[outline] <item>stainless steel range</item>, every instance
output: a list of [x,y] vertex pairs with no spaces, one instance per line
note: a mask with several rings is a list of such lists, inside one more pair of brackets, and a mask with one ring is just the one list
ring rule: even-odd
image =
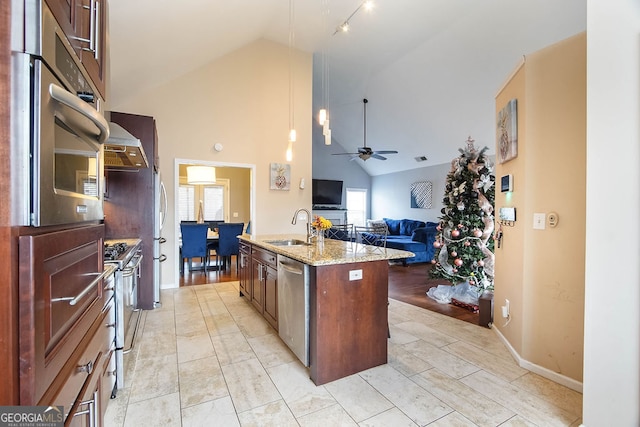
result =
[[122,389],[125,383],[124,374],[124,354],[128,352],[133,348],[140,318],[140,311],[137,307],[137,288],[140,277],[140,263],[142,259],[141,246],[141,239],[115,239],[111,240],[105,240],[104,257],[105,264],[111,264],[116,267],[114,292],[116,319],[116,389]]

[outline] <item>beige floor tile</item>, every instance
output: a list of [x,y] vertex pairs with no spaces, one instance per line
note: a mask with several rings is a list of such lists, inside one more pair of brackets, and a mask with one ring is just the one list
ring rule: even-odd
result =
[[416,427],[417,425],[408,417],[395,406],[394,407],[359,423],[359,426],[364,427],[387,427],[391,426],[398,427]]
[[267,426],[290,427],[297,427],[299,425],[295,418],[283,400],[279,400],[257,408],[237,414],[240,422],[243,427],[258,427]]
[[226,306],[222,300],[218,297],[217,299],[206,299],[208,300],[199,299],[200,308],[204,316],[226,315],[230,314]]
[[138,359],[146,359],[156,357],[160,355],[164,355],[175,354],[177,351],[177,342],[175,333],[163,333],[155,332],[151,334],[146,334],[139,336],[136,340],[135,346],[138,350]]
[[512,418],[500,426],[501,427],[538,427],[537,425],[528,421],[522,417],[518,415],[517,415]]
[[406,376],[411,376],[426,370],[432,368],[432,365],[426,361],[414,355],[403,347],[392,342],[388,343],[388,364]]
[[131,383],[130,403],[137,402],[160,396],[178,392],[178,381],[177,358],[177,354],[171,354],[140,360],[137,361],[135,371]]
[[402,329],[399,328],[394,325],[390,324],[389,328],[390,336],[390,343],[399,344],[405,344],[419,340],[419,338]]
[[220,335],[210,335],[216,355],[221,366],[239,362],[251,359],[255,359],[255,354],[242,333],[238,332],[236,333],[232,333]]
[[181,407],[184,408],[202,403],[209,400],[214,400],[229,395],[225,380],[220,366],[216,357],[209,357],[178,364],[179,381],[181,402]]
[[126,413],[124,427],[152,426],[157,427],[180,427],[183,425],[181,420],[179,396],[177,392],[171,393],[146,400],[129,404]]
[[374,387],[387,399],[416,423],[420,425],[425,425],[438,419],[451,412],[451,408],[424,389],[388,365],[384,365],[367,370],[358,374]]
[[240,329],[232,316],[228,312],[227,314],[211,315],[206,315],[204,318],[205,324],[211,336],[221,335],[235,333],[241,333]]
[[477,366],[473,365],[454,355],[421,340],[401,346],[408,352],[421,359],[426,361],[441,371],[454,378],[461,378],[479,370]]
[[248,338],[247,340],[257,357],[265,368],[267,368],[291,362],[298,359],[296,357],[283,342],[278,335],[272,334],[265,335],[253,338]]
[[542,399],[559,407],[574,415],[578,416],[582,416],[582,402],[583,398],[582,394],[531,372],[530,372],[511,382],[522,389],[541,398]]
[[502,405],[516,413],[528,421],[538,425],[553,426],[566,426],[575,421],[578,417],[502,379],[485,371],[479,371],[461,380],[460,381],[483,395],[488,396]]
[[248,338],[262,336],[268,334],[277,334],[277,332],[267,323],[263,317],[254,311],[252,314],[239,317],[234,317],[242,333]]
[[317,386],[310,380],[308,371],[299,361],[294,361],[286,364],[267,369],[269,375],[276,386],[279,392],[295,416],[300,417],[327,407],[334,405],[336,402],[324,386]]
[[445,374],[441,373],[436,369],[432,369],[410,378],[416,383],[421,386],[456,411],[474,423],[479,426],[493,427],[499,425],[516,414],[513,411],[509,410],[478,392]]
[[495,375],[508,381],[512,381],[526,374],[528,371],[519,367],[511,357],[502,360],[496,364],[497,358],[484,350],[468,343],[459,341],[443,348],[445,350]]
[[395,327],[404,331],[424,341],[437,347],[442,347],[457,341],[457,339],[441,333],[434,329],[424,324],[417,321],[409,321],[401,323],[395,325]]
[[[181,336],[200,335],[198,334],[208,333],[207,327],[202,314],[199,309],[190,312],[176,313],[175,319],[176,331],[176,335]],[[195,304],[196,308],[198,306],[196,302]]]
[[178,363],[205,358],[206,357],[214,356],[215,354],[211,338],[206,330],[204,333],[196,335],[186,336],[177,336],[177,347]]
[[428,425],[431,427],[474,427],[477,425],[472,422],[457,412],[453,412]]
[[356,374],[348,377],[325,384],[325,388],[355,421],[359,422],[392,408],[393,404],[390,402],[360,376]]
[[357,427],[358,425],[341,406],[336,404],[331,406],[298,418],[299,426],[306,427],[318,427],[335,426],[348,427],[350,426]]
[[282,399],[282,397],[258,360],[254,358],[249,360],[222,366],[222,371],[226,381],[234,406],[239,413]]
[[233,404],[229,396],[218,399],[212,400],[197,405],[182,409],[181,413],[182,417],[182,427],[201,427],[220,426],[229,427],[240,426]]
[[115,399],[110,399],[104,417],[104,423],[105,427],[119,427],[123,426],[130,394],[131,388],[124,388],[117,391]]

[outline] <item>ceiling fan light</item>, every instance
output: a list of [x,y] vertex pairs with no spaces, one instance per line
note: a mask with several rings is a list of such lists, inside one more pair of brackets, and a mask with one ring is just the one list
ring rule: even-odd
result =
[[323,108],[319,110],[319,114],[318,119],[320,125],[324,125],[325,121],[327,118],[327,110]]

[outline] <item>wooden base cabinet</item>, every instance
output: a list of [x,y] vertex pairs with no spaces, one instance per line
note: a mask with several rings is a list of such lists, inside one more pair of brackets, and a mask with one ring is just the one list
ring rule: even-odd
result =
[[241,242],[240,249],[241,262],[240,265],[240,292],[268,322],[271,326],[278,330],[277,288],[277,258],[276,253]]

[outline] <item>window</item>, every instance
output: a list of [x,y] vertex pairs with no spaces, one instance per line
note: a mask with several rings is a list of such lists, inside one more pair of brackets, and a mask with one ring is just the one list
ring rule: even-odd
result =
[[367,216],[367,189],[350,188],[346,188],[347,223],[357,226],[364,226]]
[[204,221],[225,221],[228,216],[228,192],[229,184],[228,180],[220,179],[216,184],[210,185],[197,185],[179,184],[178,206],[179,221],[192,221],[197,220],[198,212],[202,200]]

